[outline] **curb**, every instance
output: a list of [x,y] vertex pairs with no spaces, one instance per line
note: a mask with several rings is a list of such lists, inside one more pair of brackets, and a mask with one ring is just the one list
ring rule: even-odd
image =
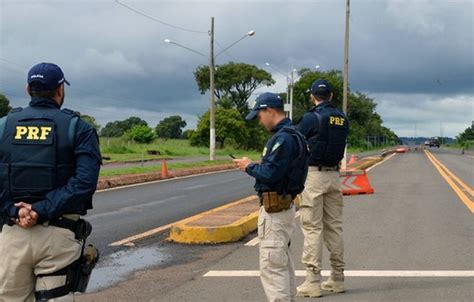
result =
[[347,166],[347,170],[364,170],[377,163],[382,161],[384,157],[380,156],[373,156],[371,157],[367,157],[363,158],[360,160],[355,162],[354,164],[350,165]]
[[100,177],[98,182],[97,189],[98,190],[110,189],[111,188],[148,182],[186,176],[206,173],[227,170],[231,170],[236,168],[233,164],[226,164],[224,165],[220,165],[187,169],[177,170],[170,170],[169,177],[162,177],[161,173],[157,172],[137,174],[124,175],[118,176]]
[[[168,240],[179,243],[190,244],[213,244],[233,242],[241,240],[244,237],[257,229],[258,212],[259,204],[256,196],[250,196],[240,200],[214,209],[188,218],[176,223],[171,226]],[[236,212],[246,205],[249,209],[244,213],[238,213],[233,215],[228,213],[232,208],[236,208]],[[235,218],[229,223],[219,223],[219,220],[225,220]]]

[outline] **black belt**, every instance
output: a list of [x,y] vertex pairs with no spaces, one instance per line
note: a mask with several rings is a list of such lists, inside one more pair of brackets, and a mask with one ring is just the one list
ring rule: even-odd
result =
[[10,226],[15,225],[15,221],[10,218],[11,217],[4,216],[0,216],[0,228],[4,226],[6,224]]
[[73,233],[77,233],[76,232],[77,221],[70,219],[62,217],[60,217],[60,218],[48,221],[49,222],[45,223],[47,225],[54,226],[67,229],[73,232]]
[[331,167],[319,165],[317,167],[319,172],[320,171],[339,171],[340,168],[338,164],[338,166],[333,166]]
[[[49,225],[67,229],[73,232],[74,233],[76,233],[77,221],[70,219],[62,217],[57,219],[56,219],[48,221],[49,222],[44,223],[45,227]],[[15,225],[15,222],[10,217],[4,216],[0,216],[0,232],[5,224],[11,226]]]

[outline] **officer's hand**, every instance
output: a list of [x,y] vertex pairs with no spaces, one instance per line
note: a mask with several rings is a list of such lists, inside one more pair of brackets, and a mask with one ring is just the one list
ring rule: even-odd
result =
[[32,208],[31,204],[21,202],[15,204],[15,206],[20,208],[19,210],[18,217],[15,222],[19,226],[26,229],[26,228],[30,228],[36,225],[39,216]]
[[245,171],[249,164],[253,163],[252,162],[249,158],[245,157],[241,158],[243,159],[234,159],[233,162],[234,162],[236,167],[238,167],[241,171]]

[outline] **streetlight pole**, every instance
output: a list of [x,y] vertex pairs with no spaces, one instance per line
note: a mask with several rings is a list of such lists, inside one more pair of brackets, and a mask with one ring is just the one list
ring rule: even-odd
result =
[[[247,37],[256,35],[254,30],[250,31],[244,36],[224,49],[216,55],[214,52],[214,17],[211,17],[211,28],[209,32],[210,40],[209,66],[210,80],[210,99],[209,103],[210,123],[210,147],[209,145],[210,153],[210,160],[212,161],[216,159],[216,140],[215,117],[216,113],[215,90],[215,58],[220,54],[236,44]],[[166,43],[173,44],[177,46],[205,57],[206,55],[200,52],[193,49],[177,43],[169,39],[165,39],[164,42]]]
[[215,67],[214,44],[214,17],[211,18],[210,43],[210,61],[209,65],[210,75],[210,160],[213,161],[216,159],[216,140],[215,117],[215,113],[216,109],[215,104]]
[[293,117],[293,97],[294,75],[295,69],[292,69],[291,74],[290,91],[290,104],[289,117],[292,121]]
[[[349,32],[350,10],[350,0],[346,0],[346,10],[345,29],[345,33],[344,56],[344,63],[343,86],[343,113],[347,115],[348,90],[348,79],[349,57]],[[342,161],[342,170],[346,169],[347,165],[346,161],[347,153],[347,145],[344,152],[344,157]]]

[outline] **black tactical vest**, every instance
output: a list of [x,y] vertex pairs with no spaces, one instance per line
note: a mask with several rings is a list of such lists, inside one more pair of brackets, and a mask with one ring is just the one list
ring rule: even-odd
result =
[[31,203],[44,199],[46,193],[56,188],[66,185],[75,172],[74,144],[75,130],[78,118],[73,111],[66,109],[60,110],[56,108],[39,107],[15,108],[4,118],[0,122],[0,188],[4,190],[16,201],[23,201]]
[[314,136],[309,138],[308,141],[310,148],[310,165],[332,167],[338,165],[343,158],[349,130],[349,122],[346,116],[331,104],[329,103],[322,106],[316,107],[313,112],[317,117],[319,124],[319,128],[317,134]]
[[279,136],[278,133],[283,132],[289,133],[297,146],[298,153],[290,162],[289,170],[280,181],[272,184],[260,182],[256,182],[255,189],[259,192],[275,191],[278,193],[284,195],[288,194],[294,196],[301,193],[304,189],[304,185],[307,177],[309,155],[306,140],[302,134],[292,125],[290,126],[284,126],[268,141],[266,149],[271,150]]

